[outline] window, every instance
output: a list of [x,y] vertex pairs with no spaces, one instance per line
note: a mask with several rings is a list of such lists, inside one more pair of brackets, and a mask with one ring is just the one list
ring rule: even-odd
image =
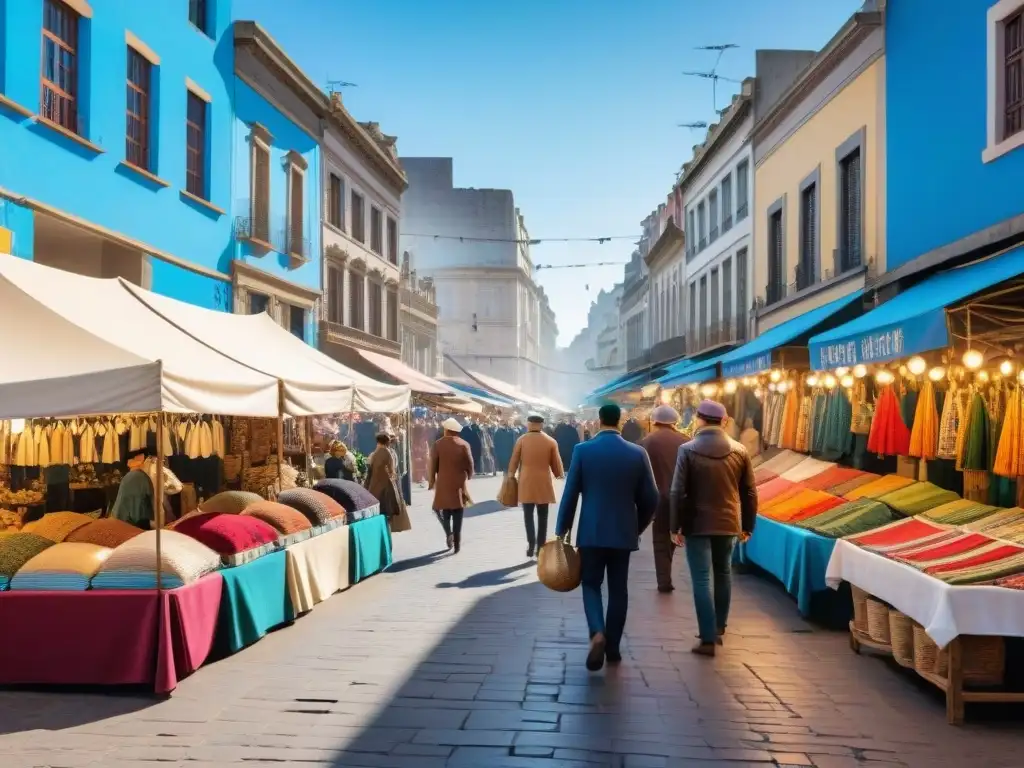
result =
[[344,325],[344,271],[336,266],[329,266],[327,276],[328,322]]
[[206,34],[208,21],[207,8],[207,0],[189,0],[188,16],[190,23]]
[[306,329],[305,330],[306,313],[305,309],[297,306],[287,305],[288,315],[288,330],[296,337],[305,341]]
[[351,327],[361,330],[364,329],[365,304],[364,285],[366,277],[360,273],[350,271],[348,276],[350,289],[349,300],[351,319]]
[[364,200],[361,195],[353,191],[351,194],[351,214],[352,220],[351,224],[352,232],[352,236],[359,242],[365,244],[366,240],[365,229],[366,224],[365,219]]
[[739,222],[746,218],[748,211],[749,160],[743,160],[737,167],[737,196],[736,222]]
[[1024,131],[1024,8],[1003,22],[1003,73],[1005,109],[1003,135],[1004,140]]
[[736,294],[737,340],[744,340],[747,336],[747,315],[749,302],[747,288],[747,249],[745,248],[736,253]]
[[797,272],[797,285],[798,291],[817,282],[818,243],[817,234],[817,183],[810,183],[801,190],[800,213],[799,262]]
[[249,229],[249,237],[267,243],[270,239],[270,153],[269,146],[253,132],[251,143],[251,162],[252,186],[251,219]]
[[151,63],[133,48],[129,46],[127,50],[126,158],[127,162],[139,168],[150,170],[149,128],[149,104],[151,88]]
[[710,311],[709,316],[711,325],[715,332],[716,337],[712,339],[712,343],[721,343],[726,340],[720,336],[720,317],[719,312],[720,290],[719,285],[720,273],[718,268],[713,268],[711,272],[710,285]]
[[862,262],[862,224],[861,151],[858,147],[841,160],[839,169],[840,181],[840,222],[839,257],[838,272],[842,273],[860,266]]
[[188,90],[187,97],[186,136],[187,142],[186,192],[207,200],[207,194],[205,180],[206,156],[206,101]]
[[333,226],[344,231],[344,187],[342,179],[335,174],[330,173],[329,180],[328,222]]
[[718,226],[718,194],[717,190],[712,190],[709,195],[708,201],[709,217],[709,243],[714,242],[717,238],[719,233]]
[[705,217],[705,204],[703,201],[698,204],[697,212],[698,226],[698,243],[697,247],[699,252],[706,247],[706,230],[705,226],[706,222]]
[[731,324],[733,319],[732,290],[732,259],[727,259],[723,262],[722,269],[722,318],[724,324]]
[[692,207],[689,212],[689,224],[686,236],[689,253],[692,255],[696,253],[697,231],[695,221],[695,212]]
[[399,296],[397,288],[389,288],[387,294],[388,337],[391,341],[398,341],[399,337]]
[[377,208],[371,205],[370,220],[370,247],[372,251],[378,254],[383,254],[383,247],[382,243],[383,237],[383,233],[382,229],[383,223],[382,212]]
[[721,217],[722,221],[721,228],[723,234],[731,229],[733,221],[732,206],[732,179],[731,175],[726,175],[721,182]]
[[387,222],[387,257],[389,262],[396,265],[398,264],[398,236],[397,223],[395,219],[388,217]]
[[784,297],[784,250],[783,227],[783,210],[780,208],[769,214],[768,231],[768,284],[766,290],[767,295],[766,300],[768,304],[776,303]]
[[256,293],[249,293],[249,314],[252,315],[269,312],[270,300],[268,296]]
[[78,45],[80,16],[60,0],[44,0],[44,12],[42,38],[41,102],[40,111],[42,117],[76,134],[80,133],[78,115]]
[[304,234],[304,184],[305,176],[302,170],[294,165],[289,165],[288,171],[289,179],[288,237],[287,250],[289,254],[303,258],[308,257]]
[[700,348],[703,349],[707,346],[708,332],[708,282],[707,275],[700,277],[700,297],[699,318]]
[[375,280],[371,280],[369,287],[369,319],[370,323],[369,332],[374,335],[379,337],[383,337],[383,330],[382,326],[383,316],[383,294],[381,284]]

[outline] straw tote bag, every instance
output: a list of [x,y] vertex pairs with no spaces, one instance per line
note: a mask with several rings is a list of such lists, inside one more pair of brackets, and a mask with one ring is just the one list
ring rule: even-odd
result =
[[539,552],[537,570],[539,581],[545,586],[554,591],[561,592],[570,592],[576,589],[581,583],[581,564],[578,550],[568,542],[568,534],[567,537],[551,539],[542,546]]
[[497,501],[505,507],[514,507],[518,506],[518,484],[516,479],[513,475],[506,474],[503,479],[497,497]]

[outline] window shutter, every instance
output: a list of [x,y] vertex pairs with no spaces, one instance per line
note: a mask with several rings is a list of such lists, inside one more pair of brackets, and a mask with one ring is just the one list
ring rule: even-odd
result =
[[290,183],[291,189],[289,227],[289,253],[305,258],[307,254],[304,245],[304,176],[297,168],[291,167],[290,172]]
[[251,230],[253,237],[268,242],[270,238],[269,229],[270,193],[269,189],[270,163],[269,152],[259,144],[254,144],[253,158],[254,156],[253,169],[254,195],[253,202]]

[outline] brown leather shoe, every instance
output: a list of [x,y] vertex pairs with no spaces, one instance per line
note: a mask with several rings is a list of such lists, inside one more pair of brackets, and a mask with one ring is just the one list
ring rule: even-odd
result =
[[592,637],[590,643],[590,649],[586,659],[586,668],[590,671],[599,671],[603,666],[605,662],[606,639],[603,633],[598,632]]
[[714,657],[716,653],[716,645],[713,643],[706,643],[702,641],[696,644],[691,650],[692,653],[705,656]]

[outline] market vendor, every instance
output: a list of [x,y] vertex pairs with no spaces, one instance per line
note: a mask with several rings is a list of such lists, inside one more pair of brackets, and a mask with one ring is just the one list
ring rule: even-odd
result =
[[330,479],[340,479],[354,481],[357,468],[355,458],[344,443],[338,440],[333,440],[329,447],[330,456],[325,462],[325,478]]
[[[121,481],[116,498],[110,512],[110,516],[146,530],[153,529],[154,507],[154,488],[156,469],[156,457],[152,456],[147,448],[129,453],[127,464],[129,471]],[[165,466],[164,471],[164,489],[163,504],[165,521],[170,521],[176,518],[174,507],[170,498],[180,493],[182,486],[175,476]]]

